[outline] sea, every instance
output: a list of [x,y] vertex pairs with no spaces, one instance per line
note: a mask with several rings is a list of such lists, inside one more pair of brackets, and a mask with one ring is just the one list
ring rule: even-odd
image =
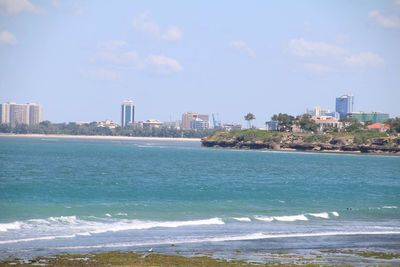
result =
[[263,262],[264,253],[287,252],[304,252],[341,249],[354,250],[364,249],[387,252],[400,251],[400,157],[386,156],[285,152],[204,148],[196,141],[115,140],[11,137],[0,137],[0,260],[55,255],[65,253],[85,253],[111,251],[132,251],[140,253],[159,253],[189,256],[202,255],[230,259],[240,258]]

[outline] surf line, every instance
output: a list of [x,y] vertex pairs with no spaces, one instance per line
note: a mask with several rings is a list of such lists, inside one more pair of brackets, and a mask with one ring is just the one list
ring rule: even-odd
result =
[[194,243],[213,242],[235,241],[269,239],[282,238],[311,237],[334,236],[359,235],[395,235],[400,234],[400,231],[386,231],[384,232],[332,232],[310,233],[287,234],[283,234],[267,235],[262,233],[258,233],[240,236],[234,236],[220,237],[199,239],[181,240],[175,240],[156,242],[135,243],[131,242],[123,243],[105,244],[99,245],[85,246],[63,247],[59,247],[53,248],[58,250],[81,249],[111,248],[129,247],[162,245],[181,244]]

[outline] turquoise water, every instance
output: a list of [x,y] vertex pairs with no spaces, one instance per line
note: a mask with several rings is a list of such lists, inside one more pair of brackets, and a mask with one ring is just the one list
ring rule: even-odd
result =
[[250,253],[257,248],[303,249],[308,248],[374,247],[381,249],[400,249],[400,157],[325,154],[228,150],[203,148],[196,142],[160,141],[127,141],[23,138],[0,137],[0,258],[12,255],[25,255],[65,251],[89,251],[105,249],[122,249],[139,250],[152,246],[163,252],[171,252],[171,244],[177,244],[180,250],[202,250],[227,251],[239,248]]

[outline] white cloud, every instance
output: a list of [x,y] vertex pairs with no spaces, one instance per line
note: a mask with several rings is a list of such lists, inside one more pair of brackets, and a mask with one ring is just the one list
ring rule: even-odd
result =
[[44,10],[41,9],[36,7],[30,2],[27,0],[0,0],[0,14],[11,15],[15,15],[20,13],[27,12],[37,14],[43,14]]
[[236,49],[244,51],[250,56],[253,57],[255,57],[255,53],[254,52],[244,41],[240,40],[236,41],[233,41],[229,43],[229,47],[230,46]]
[[84,72],[81,73],[83,77],[96,80],[109,81],[121,81],[123,77],[122,73],[110,70],[102,69],[98,69],[96,70]]
[[309,42],[301,38],[299,39],[294,39],[290,40],[289,46],[292,53],[297,56],[301,57],[312,56],[332,56],[334,57],[349,54],[349,51],[339,46],[329,44],[321,42]]
[[322,64],[316,63],[306,63],[302,65],[302,70],[304,70],[306,72],[314,74],[319,74],[336,72],[336,70],[328,66]]
[[372,20],[373,20],[382,26],[386,28],[400,28],[400,18],[397,16],[385,17],[387,16],[382,15],[380,11],[375,10],[369,12],[368,17]]
[[128,44],[124,41],[116,40],[100,43],[97,45],[98,49],[97,53],[91,60],[92,63],[103,64],[101,65],[126,71],[138,70],[154,72],[160,74],[168,74],[182,71],[183,69],[180,63],[175,59],[159,55],[152,55],[142,59],[135,50],[128,50]]
[[0,32],[0,44],[7,44],[12,45],[17,44],[17,41],[14,35],[11,33],[7,31],[2,31],[4,32]]
[[362,67],[360,68],[369,67],[377,67],[377,68],[385,66],[385,62],[383,58],[382,58],[378,55],[371,52],[366,52],[368,53],[361,53],[357,55],[352,55],[350,56],[345,58],[345,63],[350,66],[355,67]]
[[168,74],[182,71],[183,69],[181,65],[177,60],[163,56],[159,55],[150,55],[144,62],[146,67],[147,67],[159,74]]
[[176,28],[178,27],[172,25],[168,27],[168,28],[164,33],[160,31],[160,29],[157,23],[148,19],[148,15],[147,13],[143,13],[138,16],[134,18],[132,24],[133,28],[137,30],[153,36],[154,37],[161,40],[172,41],[177,41],[181,39],[183,35],[179,28]]

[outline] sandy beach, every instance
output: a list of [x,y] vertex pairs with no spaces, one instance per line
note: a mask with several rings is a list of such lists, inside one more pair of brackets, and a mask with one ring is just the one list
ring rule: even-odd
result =
[[196,142],[200,142],[201,138],[180,138],[158,137],[143,137],[121,136],[111,136],[89,135],[57,135],[51,134],[47,135],[43,134],[0,134],[0,137],[17,137],[42,138],[46,138],[79,139],[86,139],[109,140],[130,140],[135,141],[133,140],[152,141],[179,141]]

